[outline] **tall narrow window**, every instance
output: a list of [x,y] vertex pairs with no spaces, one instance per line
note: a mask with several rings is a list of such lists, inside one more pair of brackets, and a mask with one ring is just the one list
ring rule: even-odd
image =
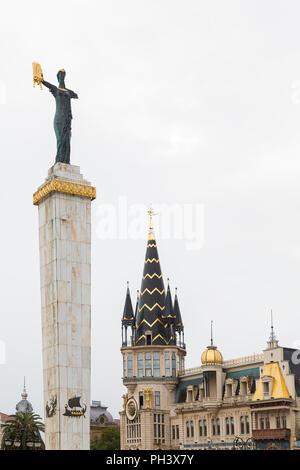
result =
[[132,357],[132,353],[128,353],[127,358],[127,367],[128,377],[132,377],[133,375],[133,368]]
[[218,417],[217,422],[217,435],[220,435],[220,430],[221,432],[220,425],[220,420]]
[[177,368],[177,376],[180,370],[180,359],[179,355],[176,356]]
[[265,429],[265,423],[264,418],[260,418],[260,429]]
[[143,409],[143,393],[141,390],[139,393],[139,403],[140,409]]
[[179,440],[179,425],[176,425],[176,439]]
[[241,416],[240,419],[240,424],[241,434],[244,434],[245,432],[245,421],[244,416]]
[[138,355],[138,377],[143,377],[144,373],[143,366],[143,355],[144,354],[140,353]]
[[229,435],[230,433],[230,424],[228,416],[226,419],[226,434]]
[[172,352],[172,376],[175,377],[176,375],[176,357],[174,352]]
[[190,422],[191,430],[191,436],[193,439],[194,435],[194,421],[192,421]]
[[280,429],[281,425],[280,420],[280,416],[277,416],[276,419],[276,428],[279,429]]
[[186,437],[189,438],[190,436],[190,424],[188,420],[186,423]]
[[124,353],[123,358],[123,377],[126,377],[127,373],[126,372],[126,356]]
[[246,419],[246,433],[249,434],[250,432],[250,426],[249,417],[247,414]]
[[148,377],[152,376],[152,366],[151,353],[146,353],[145,356],[145,375]]
[[204,436],[207,436],[207,422],[205,419],[203,422],[203,426]]
[[235,431],[234,426],[234,419],[235,418],[231,417],[231,434],[234,434]]
[[266,429],[270,429],[270,422],[269,417],[266,417],[265,421],[266,427]]
[[284,414],[282,417],[282,428],[285,429],[286,429],[287,424],[286,423],[286,417]]
[[175,440],[176,438],[175,430],[175,426],[173,424],[172,427],[172,439]]
[[160,408],[160,393],[159,391],[155,391],[155,409],[159,410]]
[[216,428],[215,419],[212,419],[212,434],[215,435],[216,435]]
[[159,377],[160,375],[160,354],[158,352],[154,352],[153,357],[153,369],[154,377]]
[[199,436],[202,437],[203,433],[203,431],[202,420],[199,420]]
[[170,357],[169,352],[166,352],[165,355],[165,376],[170,376]]

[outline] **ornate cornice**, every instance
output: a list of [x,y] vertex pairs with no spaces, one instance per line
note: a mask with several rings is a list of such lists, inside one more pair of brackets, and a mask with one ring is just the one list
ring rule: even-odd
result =
[[43,199],[51,193],[55,191],[70,194],[76,195],[89,198],[93,201],[96,197],[96,188],[91,186],[62,180],[56,179],[52,179],[33,194],[33,204],[36,205]]

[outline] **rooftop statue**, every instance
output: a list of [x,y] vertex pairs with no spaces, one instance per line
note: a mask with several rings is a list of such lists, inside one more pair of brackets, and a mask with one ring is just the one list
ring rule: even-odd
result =
[[41,90],[42,88],[42,84],[47,87],[54,97],[56,102],[56,111],[54,119],[54,126],[57,142],[57,146],[56,163],[59,162],[70,164],[70,150],[71,128],[72,115],[71,106],[71,98],[78,98],[78,95],[73,91],[65,87],[65,79],[66,73],[64,69],[59,70],[57,74],[58,83],[58,87],[44,80],[41,65],[33,61],[33,87],[36,84],[40,85]]

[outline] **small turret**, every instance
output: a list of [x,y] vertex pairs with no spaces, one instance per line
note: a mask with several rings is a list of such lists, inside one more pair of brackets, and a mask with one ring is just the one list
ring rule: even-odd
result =
[[217,347],[213,345],[213,331],[212,327],[213,323],[211,320],[211,343],[207,348],[202,354],[201,356],[201,360],[203,365],[210,365],[221,364],[223,363],[223,359],[222,354],[218,351]]
[[31,413],[33,410],[33,408],[30,402],[27,400],[28,396],[26,389],[25,380],[25,376],[24,379],[24,386],[23,391],[21,395],[22,400],[18,402],[16,406],[16,410],[17,414],[20,413]]
[[[127,280],[127,289],[125,302],[123,314],[122,319],[122,345],[126,345],[127,347],[127,328],[130,327],[132,328],[132,336],[133,334],[133,330],[135,322],[135,321],[132,304],[129,287],[129,283]],[[124,336],[124,329],[125,331],[125,339]]]

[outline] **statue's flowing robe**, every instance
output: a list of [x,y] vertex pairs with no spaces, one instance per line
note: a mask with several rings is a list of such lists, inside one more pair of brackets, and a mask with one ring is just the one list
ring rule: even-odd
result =
[[56,111],[54,119],[54,128],[56,136],[57,142],[57,149],[56,162],[60,162],[70,164],[70,150],[71,128],[72,115],[71,108],[71,98],[78,98],[77,94],[71,90],[67,89],[64,91],[53,85],[47,82],[43,81],[43,84],[48,87],[50,91],[54,97],[56,102]]

